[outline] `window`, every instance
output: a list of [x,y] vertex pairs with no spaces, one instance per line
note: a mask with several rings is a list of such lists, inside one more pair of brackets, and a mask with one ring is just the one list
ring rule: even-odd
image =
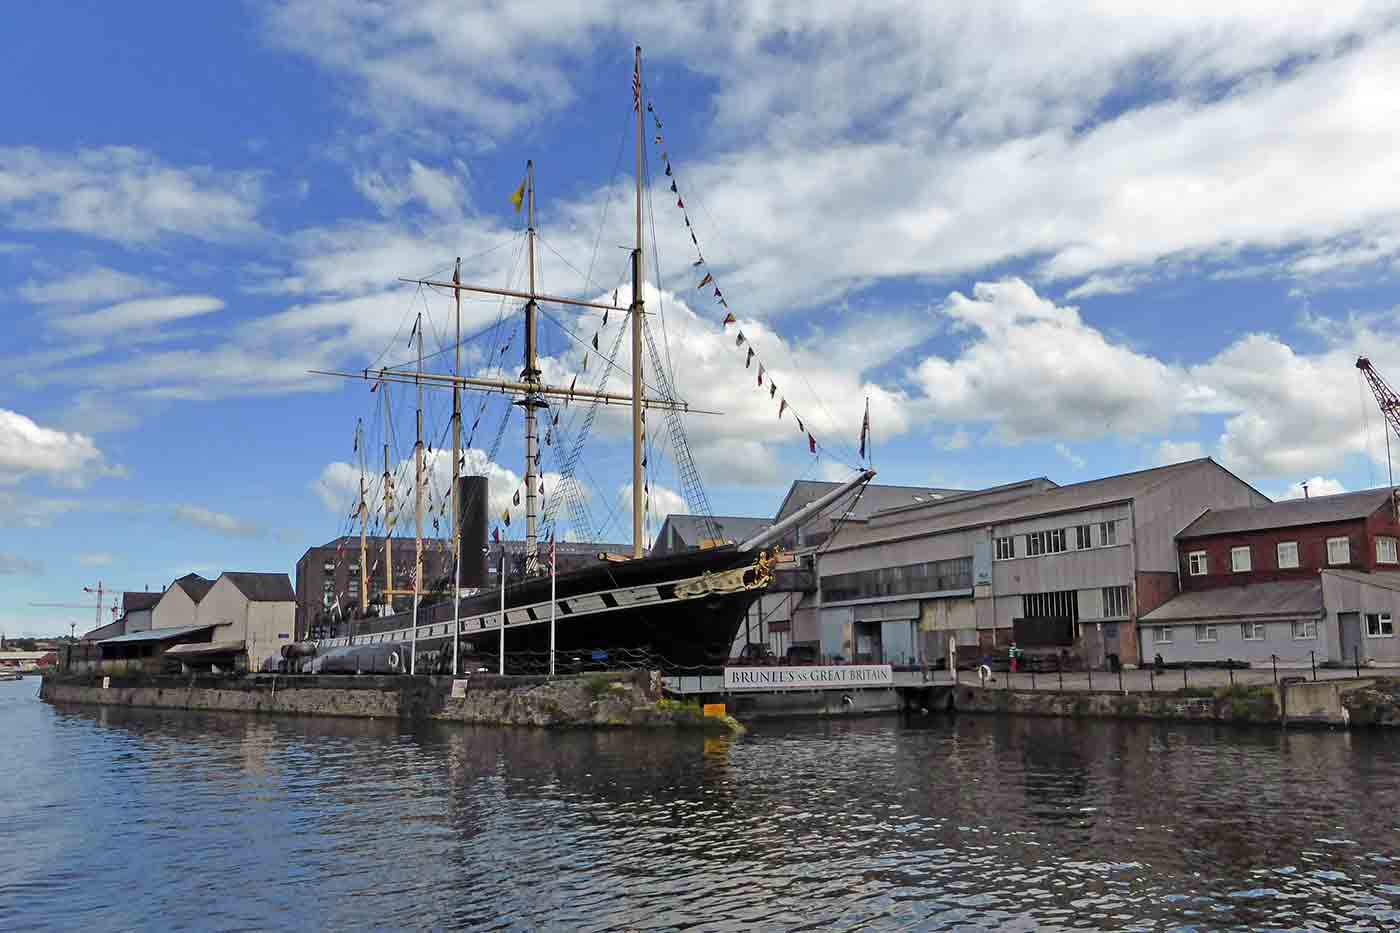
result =
[[323,565],[323,571],[327,573],[334,573],[336,567],[336,563],[327,561]]
[[1380,563],[1397,563],[1397,543],[1395,538],[1391,537],[1376,537],[1376,560]]
[[1312,640],[1317,638],[1317,624],[1316,620],[1304,620],[1292,622],[1292,637],[1296,640]]
[[824,601],[835,602],[867,598],[953,590],[972,589],[972,558],[965,557],[823,576],[820,582]]
[[1281,569],[1295,568],[1299,567],[1298,543],[1295,541],[1277,543],[1277,566]]
[[995,539],[995,560],[1007,560],[1015,558],[1015,538],[1009,536],[1005,537],[999,537]]
[[1206,575],[1208,566],[1207,555],[1206,551],[1193,551],[1188,554],[1188,559],[1189,575],[1196,576]]
[[1099,524],[1100,542],[1100,546],[1111,546],[1116,544],[1116,529],[1117,521],[1107,521]]
[[1103,610],[1104,618],[1111,618],[1128,617],[1130,610],[1130,598],[1128,585],[1102,588]]
[[1173,640],[1173,628],[1169,626],[1156,626],[1153,630],[1153,640],[1154,644],[1172,644]]
[[1231,549],[1231,557],[1232,573],[1247,572],[1251,570],[1251,549],[1246,545],[1245,547],[1236,547]]
[[1366,632],[1368,637],[1393,637],[1394,631],[1392,616],[1388,613],[1366,614]]
[[1217,641],[1217,627],[1213,624],[1199,624],[1194,626],[1195,630],[1195,640],[1199,643],[1212,643]]
[[1266,639],[1264,623],[1256,622],[1241,623],[1241,635],[1243,640],[1248,641],[1262,641]]
[[1076,526],[1076,547],[1080,550],[1088,549],[1092,547],[1091,531],[1092,526],[1087,524]]
[[1066,618],[1074,620],[1079,619],[1078,608],[1077,591],[1067,590],[1023,595],[1023,618]]
[[1034,556],[1064,552],[1067,548],[1065,529],[1056,529],[1047,531],[1035,532],[1027,535],[1027,556]]
[[1327,539],[1328,563],[1334,565],[1350,563],[1349,544],[1349,539],[1345,537],[1337,537]]

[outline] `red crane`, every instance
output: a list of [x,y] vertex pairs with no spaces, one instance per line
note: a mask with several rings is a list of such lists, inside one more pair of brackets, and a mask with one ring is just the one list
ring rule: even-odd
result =
[[1395,514],[1400,518],[1400,504],[1396,500],[1393,472],[1390,465],[1390,448],[1389,437],[1392,430],[1400,437],[1400,397],[1376,370],[1367,357],[1362,356],[1357,359],[1356,366],[1365,378],[1373,393],[1387,425],[1386,438],[1387,457],[1392,509]]

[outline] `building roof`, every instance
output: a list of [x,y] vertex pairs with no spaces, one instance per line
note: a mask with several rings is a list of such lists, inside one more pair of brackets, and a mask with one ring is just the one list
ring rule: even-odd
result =
[[1187,538],[1360,519],[1367,517],[1386,504],[1390,495],[1389,487],[1334,495],[1281,501],[1262,506],[1209,510],[1185,528],[1178,537]]
[[1220,587],[1182,593],[1139,619],[1141,624],[1157,624],[1201,621],[1273,618],[1315,618],[1323,612],[1321,578],[1308,579],[1279,581]]
[[103,640],[99,644],[127,643],[149,641],[161,641],[168,640],[199,632],[216,627],[216,623],[204,624],[147,630],[123,635]]
[[174,646],[166,650],[166,655],[179,657],[186,656],[195,656],[207,654],[233,654],[245,650],[247,644],[242,640],[202,643],[193,643]]
[[[869,483],[865,485],[859,499],[848,510],[854,512],[853,518],[865,518],[875,512],[907,505],[916,505],[966,494],[968,490],[933,487],[878,484]],[[793,483],[779,508],[773,521],[781,520],[816,499],[838,488],[841,484],[836,482],[799,480]]]
[[122,610],[124,614],[130,612],[147,610],[151,609],[158,603],[162,593],[140,592],[124,592],[122,598]]
[[290,581],[286,573],[226,572],[221,575],[226,578],[251,602],[294,602],[296,598]]
[[173,581],[172,586],[179,586],[196,604],[200,602],[213,586],[215,581],[206,579],[193,572]]
[[[680,549],[697,548],[710,539],[711,534],[705,517],[686,514],[673,514],[667,516],[656,537],[654,547],[657,553],[667,553],[678,550],[671,545],[672,535],[678,537],[681,543]],[[721,538],[726,542],[739,543],[772,526],[773,519],[735,516],[713,516],[712,521]]]
[[1395,591],[1400,591],[1400,571],[1369,571],[1352,570],[1344,568],[1323,568],[1322,573],[1380,588]]
[[125,630],[125,617],[90,630],[80,637],[79,641],[99,641],[112,636],[123,634]]

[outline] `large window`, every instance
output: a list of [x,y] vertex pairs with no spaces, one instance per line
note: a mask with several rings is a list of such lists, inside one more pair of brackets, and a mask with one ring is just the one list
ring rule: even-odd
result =
[[1157,626],[1153,628],[1153,640],[1154,644],[1167,644],[1169,645],[1173,643],[1173,628],[1170,626]]
[[1241,636],[1244,641],[1263,641],[1266,637],[1264,624],[1257,622],[1241,623]]
[[1232,572],[1238,573],[1251,571],[1252,567],[1251,552],[1249,546],[1237,547],[1231,549],[1231,558]]
[[1065,528],[1031,533],[1027,535],[1027,556],[1036,556],[1063,552],[1067,550]]
[[1194,626],[1195,632],[1195,640],[1199,643],[1213,643],[1217,641],[1217,627],[1213,624],[1199,624]]
[[1337,537],[1327,539],[1328,563],[1334,565],[1346,564],[1350,562],[1349,545],[1349,539],[1345,537]]
[[1206,575],[1208,571],[1208,566],[1207,553],[1204,551],[1193,551],[1188,554],[1188,561],[1189,575],[1196,576]]
[[1397,543],[1395,538],[1391,537],[1376,537],[1376,559],[1378,563],[1388,563],[1392,564],[1397,563]]
[[1375,638],[1386,637],[1394,637],[1394,627],[1390,613],[1366,614],[1366,628],[1367,636]]
[[1079,620],[1077,592],[1072,590],[1050,592],[1029,594],[1022,595],[1024,618],[1062,618]]
[[1295,568],[1299,567],[1299,559],[1298,544],[1295,540],[1277,543],[1277,566],[1281,569]]
[[1100,538],[1100,546],[1111,546],[1116,544],[1116,521],[1106,521],[1099,524]]
[[1076,538],[1076,548],[1080,550],[1088,549],[1092,547],[1092,526],[1088,524],[1075,526]]
[[1105,618],[1126,618],[1130,613],[1130,591],[1128,586],[1115,586],[1102,588],[1103,612]]
[[1317,636],[1317,624],[1316,620],[1304,620],[1292,622],[1292,636],[1294,640],[1314,640]]
[[1015,558],[1015,538],[1010,536],[1000,537],[995,539],[995,559],[1000,560],[1007,560]]
[[824,602],[836,602],[869,598],[951,590],[970,589],[972,585],[972,558],[966,557],[825,576],[820,579]]

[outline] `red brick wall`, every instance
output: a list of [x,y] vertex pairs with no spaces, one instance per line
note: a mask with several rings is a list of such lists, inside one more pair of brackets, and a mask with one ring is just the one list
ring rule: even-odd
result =
[[[1306,526],[1278,528],[1239,534],[1230,534],[1178,541],[1182,589],[1197,590],[1229,585],[1313,577],[1319,569],[1328,568],[1326,539],[1345,536],[1349,539],[1350,563],[1340,566],[1360,570],[1375,570],[1375,535],[1384,534],[1400,537],[1400,527],[1391,520],[1387,508],[1368,519]],[[1277,543],[1297,541],[1300,567],[1279,569],[1277,565]],[[1231,572],[1231,549],[1243,546],[1251,547],[1251,572],[1238,573]],[[1189,570],[1189,553],[1203,550],[1207,552],[1208,572],[1205,576],[1191,576]]]

